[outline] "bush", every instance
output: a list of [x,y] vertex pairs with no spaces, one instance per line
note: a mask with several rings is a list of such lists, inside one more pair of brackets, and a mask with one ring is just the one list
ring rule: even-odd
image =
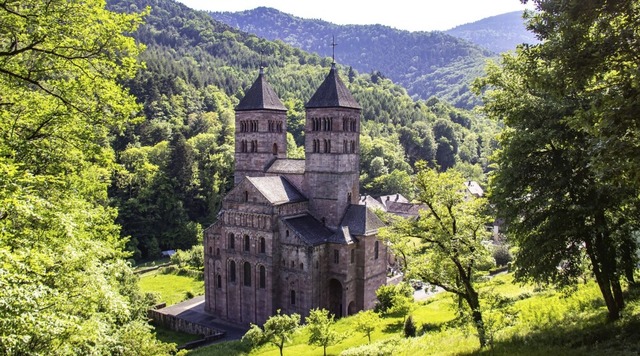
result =
[[513,258],[507,246],[505,245],[498,245],[493,248],[493,250],[492,254],[494,259],[497,266],[507,266],[509,262],[511,262]]
[[405,321],[404,326],[404,336],[407,337],[415,337],[416,335],[416,326],[411,315],[409,315]]
[[375,311],[379,313],[387,313],[394,309],[394,300],[398,300],[398,296],[403,296],[408,298],[413,296],[413,288],[408,284],[403,282],[396,285],[382,285],[376,292],[376,296],[378,301],[375,307]]

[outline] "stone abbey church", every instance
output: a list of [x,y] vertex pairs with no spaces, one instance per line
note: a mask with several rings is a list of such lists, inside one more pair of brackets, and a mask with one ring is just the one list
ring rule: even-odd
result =
[[386,282],[387,248],[377,237],[378,228],[384,225],[366,205],[359,205],[359,141],[361,108],[340,78],[334,64],[323,82],[306,105],[305,144],[305,160],[286,159],[286,109],[264,76],[261,68],[257,79],[236,108],[235,157],[234,187],[224,199],[218,221],[205,230],[205,311],[223,319],[240,324],[262,324],[279,309],[284,314],[296,313],[306,316],[311,308],[325,308],[338,317],[353,314],[361,310],[373,308],[377,288]]

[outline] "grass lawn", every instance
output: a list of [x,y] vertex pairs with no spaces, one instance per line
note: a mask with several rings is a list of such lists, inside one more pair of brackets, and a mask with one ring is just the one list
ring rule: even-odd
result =
[[[480,350],[474,327],[457,319],[453,306],[453,299],[449,293],[441,293],[428,300],[417,303],[412,315],[419,332],[426,323],[426,333],[414,338],[403,338],[402,318],[387,316],[382,319],[372,337],[372,345],[367,345],[367,337],[355,331],[353,319],[349,317],[338,320],[333,329],[347,338],[337,345],[327,348],[327,355],[340,355],[343,351],[348,355],[523,355],[636,355],[640,354],[640,289],[629,290],[627,299],[628,304],[621,320],[611,323],[606,322],[606,309],[596,284],[592,282],[580,285],[574,290],[561,292],[550,289],[537,289],[529,285],[525,286],[514,284],[512,276],[508,274],[497,276],[489,281],[477,284],[481,294],[494,296],[483,299],[483,316],[492,342],[490,346]],[[192,351],[188,355],[280,355],[277,347],[267,344],[253,350],[239,341],[216,344]],[[307,345],[308,332],[303,327],[284,349],[284,355],[322,355],[322,348]]]
[[163,274],[160,270],[156,270],[144,274],[140,276],[139,285],[142,292],[149,292],[156,293],[159,297],[158,302],[165,302],[168,306],[186,300],[188,291],[195,296],[204,294],[204,281],[195,279],[191,277],[174,274]]

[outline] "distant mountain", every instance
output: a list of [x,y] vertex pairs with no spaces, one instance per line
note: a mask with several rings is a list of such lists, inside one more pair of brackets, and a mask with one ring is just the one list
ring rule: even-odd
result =
[[478,104],[478,99],[469,90],[469,84],[474,78],[483,73],[484,62],[494,54],[469,42],[442,32],[411,32],[380,25],[337,25],[321,20],[299,18],[268,7],[260,7],[255,9],[241,12],[216,12],[210,13],[213,18],[231,26],[269,40],[280,40],[295,47],[327,57],[332,57],[332,39],[334,35],[338,44],[335,51],[336,61],[341,64],[352,67],[360,72],[377,72],[403,86],[413,98],[427,99],[433,96],[443,99],[459,107],[470,108]]
[[517,45],[524,43],[534,44],[538,42],[535,36],[526,29],[522,11],[516,11],[483,19],[472,23],[461,25],[446,31],[447,34],[467,40],[494,52],[499,53],[515,49]]

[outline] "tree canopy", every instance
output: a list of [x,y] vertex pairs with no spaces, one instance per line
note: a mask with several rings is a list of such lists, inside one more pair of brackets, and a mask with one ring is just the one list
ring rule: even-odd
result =
[[141,14],[117,14],[104,10],[104,1],[5,1],[0,6],[0,332],[0,354],[167,354],[174,348],[157,342],[146,322],[146,309],[150,303],[140,294],[132,270],[125,262],[124,242],[115,223],[116,210],[108,206],[107,189],[113,162],[113,154],[108,141],[109,134],[119,130],[132,119],[138,108],[133,97],[118,85],[118,81],[132,77],[140,66],[136,58],[141,49],[128,34],[135,30],[142,18]]
[[638,174],[640,167],[636,164],[638,141],[635,137],[637,98],[637,74],[637,54],[639,1],[583,2],[548,0],[534,2],[539,12],[532,16],[530,27],[543,42],[539,45],[522,47],[515,55],[504,55],[501,67],[493,66],[479,86],[484,89],[485,111],[490,117],[504,121],[507,127],[500,139],[501,149],[496,156],[498,167],[492,179],[492,201],[506,221],[508,236],[520,247],[515,261],[519,278],[563,285],[574,284],[588,267],[595,277],[605,300],[611,319],[617,319],[625,301],[620,282],[623,273],[632,283],[635,260],[636,241],[632,234],[638,227]]

